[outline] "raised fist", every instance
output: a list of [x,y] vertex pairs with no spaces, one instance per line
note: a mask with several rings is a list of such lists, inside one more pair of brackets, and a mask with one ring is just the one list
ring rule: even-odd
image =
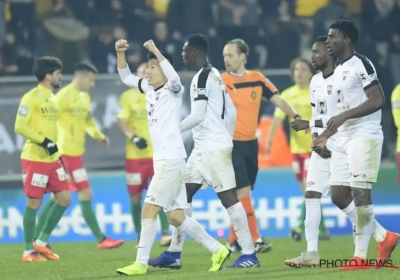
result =
[[119,52],[125,52],[129,47],[129,45],[127,41],[123,39],[116,41],[115,46],[116,51]]
[[156,49],[156,47],[153,41],[154,40],[149,40],[147,41],[142,45],[145,47],[145,48],[152,52],[153,52],[154,49]]

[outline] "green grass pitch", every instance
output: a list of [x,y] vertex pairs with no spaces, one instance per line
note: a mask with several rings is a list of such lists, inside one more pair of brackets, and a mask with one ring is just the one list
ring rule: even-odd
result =
[[[364,279],[400,279],[400,269],[372,269],[364,271],[342,271],[330,268],[292,268],[285,266],[284,261],[289,258],[295,257],[305,250],[305,240],[297,243],[288,238],[268,239],[274,246],[270,253],[258,255],[261,263],[261,268],[225,270],[212,273],[207,271],[211,265],[211,255],[192,240],[188,240],[184,245],[183,260],[183,267],[179,270],[174,270],[155,268],[149,268],[149,274],[135,277],[142,279],[170,280],[191,279],[245,280],[252,279],[282,279],[331,280],[335,279],[350,280],[356,280],[365,277]],[[0,279],[4,280],[21,279],[25,280],[64,279],[78,280],[89,279],[124,279],[133,277],[116,275],[116,269],[124,266],[134,261],[136,253],[136,243],[128,242],[118,249],[102,251],[97,250],[95,243],[52,243],[53,250],[61,257],[60,261],[50,261],[43,263],[21,263],[23,245],[0,245]],[[320,242],[320,257],[326,259],[345,259],[351,257],[354,249],[352,236],[332,237],[330,241]],[[400,266],[400,247],[392,253],[393,265]],[[375,241],[371,239],[369,258],[376,258]],[[152,252],[152,256],[156,256],[165,249],[155,243]],[[230,264],[240,255],[234,254],[226,264]]]

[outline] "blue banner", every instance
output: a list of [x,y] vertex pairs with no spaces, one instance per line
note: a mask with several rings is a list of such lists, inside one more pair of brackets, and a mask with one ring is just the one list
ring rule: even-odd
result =
[[[260,172],[253,194],[253,200],[259,224],[260,232],[264,237],[284,237],[288,236],[290,229],[297,225],[303,199],[299,185],[290,170],[269,170]],[[128,240],[135,240],[136,238],[130,214],[130,200],[126,189],[124,176],[90,177],[94,195],[93,204],[100,226],[106,235],[113,238]],[[0,243],[23,243],[22,221],[26,200],[21,189],[2,189],[0,193]],[[213,190],[209,188],[198,192],[193,203],[193,217],[203,225],[207,231],[215,237],[228,238],[230,224],[229,217]],[[386,177],[386,182],[375,185],[373,189],[373,199],[376,218],[383,226],[392,231],[400,232],[400,224],[392,222],[400,220],[400,191],[395,180],[388,182]],[[95,241],[82,217],[77,196],[74,192],[72,203],[52,235],[51,242],[62,242]],[[332,235],[351,234],[351,224],[344,214],[331,203],[330,198],[322,200],[326,224]],[[49,198],[48,194],[45,199]]]

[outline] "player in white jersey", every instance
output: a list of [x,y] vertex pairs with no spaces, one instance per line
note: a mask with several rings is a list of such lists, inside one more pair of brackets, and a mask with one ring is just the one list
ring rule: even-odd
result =
[[141,231],[136,260],[132,265],[117,269],[117,274],[130,275],[136,275],[147,274],[151,249],[157,233],[157,226],[155,222],[160,208],[164,209],[171,225],[190,236],[205,248],[212,254],[213,264],[209,271],[217,271],[221,269],[224,262],[230,255],[230,251],[224,246],[209,235],[200,224],[190,217],[186,217],[183,210],[187,204],[185,187],[182,182],[185,171],[185,160],[187,156],[180,130],[180,112],[182,104],[182,95],[184,90],[179,77],[172,65],[172,58],[168,55],[159,51],[151,39],[143,45],[150,51],[147,66],[145,79],[141,79],[131,73],[126,62],[125,53],[129,46],[126,40],[118,40],[115,46],[118,57],[118,71],[121,79],[126,85],[137,88],[146,95],[148,118],[151,141],[153,146],[154,176],[147,191],[144,205],[142,209]]
[[[197,71],[190,86],[191,104],[191,114],[181,122],[181,132],[192,129],[194,148],[186,164],[186,172],[184,180],[186,184],[187,200],[190,206],[195,193],[201,188],[212,186],[220,199],[222,204],[227,210],[241,246],[243,254],[228,268],[247,268],[260,266],[251,237],[244,208],[237,198],[235,176],[232,163],[232,131],[228,132],[226,118],[230,115],[234,115],[236,110],[231,112],[227,112],[227,93],[219,71],[208,62],[207,56],[209,44],[206,36],[195,34],[190,36],[184,46],[182,55],[185,64],[191,69]],[[180,255],[184,240],[184,235],[180,234],[179,245],[175,241],[174,235],[179,234],[174,232],[170,248],[156,259],[152,260],[150,264],[155,266],[172,268],[175,260],[180,262]]]
[[399,242],[399,235],[385,230],[375,221],[371,195],[372,184],[376,182],[380,164],[383,135],[381,127],[381,108],[385,102],[384,96],[374,67],[370,60],[354,52],[354,46],[357,42],[359,33],[353,22],[345,20],[341,20],[331,25],[328,35],[327,44],[328,52],[339,59],[342,63],[335,69],[333,90],[337,97],[338,107],[338,114],[330,119],[327,123],[327,129],[313,141],[314,148],[323,148],[326,144],[328,139],[337,132],[336,140],[332,153],[330,171],[331,171],[330,182],[332,190],[337,186],[349,186],[348,191],[353,193],[355,208],[353,214],[356,226],[355,243],[355,251],[352,261],[339,268],[346,270],[365,269],[364,263],[367,258],[367,253],[371,236],[374,235],[378,242],[378,262],[383,265]]

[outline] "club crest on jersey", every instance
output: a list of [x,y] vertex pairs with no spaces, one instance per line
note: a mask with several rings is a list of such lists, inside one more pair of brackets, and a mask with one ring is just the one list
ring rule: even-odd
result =
[[365,74],[366,73],[360,72],[359,75],[362,80],[365,81],[367,80],[367,78]]
[[257,95],[255,91],[254,90],[251,94],[251,97],[254,101],[256,99]]
[[328,85],[327,88],[327,92],[329,96],[331,94],[333,89],[333,85]]

